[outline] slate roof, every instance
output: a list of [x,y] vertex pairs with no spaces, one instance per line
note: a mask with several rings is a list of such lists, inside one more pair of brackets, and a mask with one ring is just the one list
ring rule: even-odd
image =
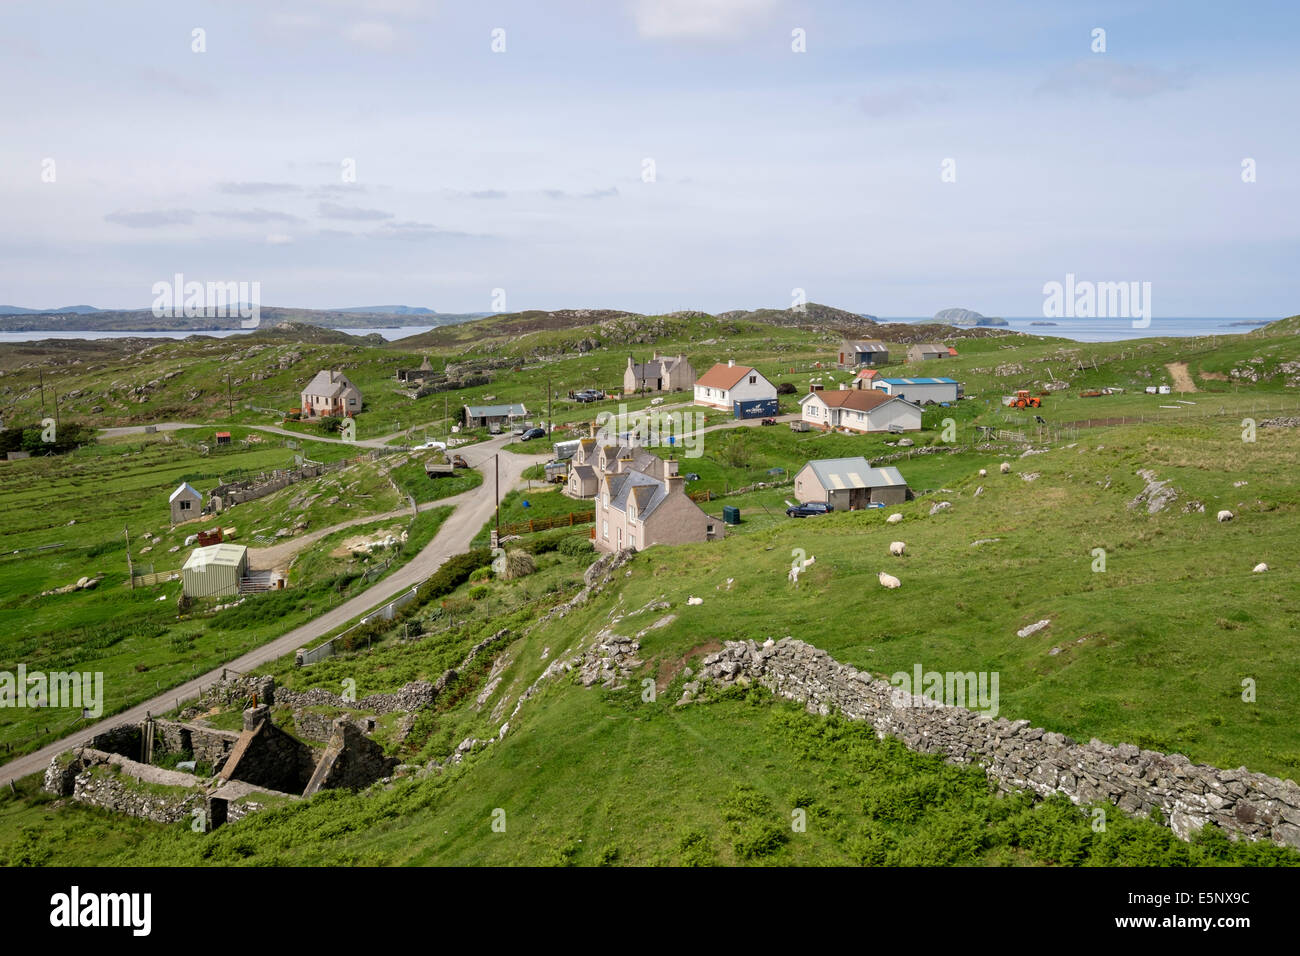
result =
[[520,403],[508,404],[473,406],[467,404],[466,411],[468,416],[473,418],[486,417],[501,417],[516,416],[521,417],[527,414],[524,405]]
[[611,508],[626,513],[628,500],[635,493],[635,500],[637,504],[637,518],[641,520],[649,517],[658,506],[667,496],[667,483],[637,471],[629,471],[617,474],[606,475],[605,480],[609,491]]
[[331,370],[321,370],[313,378],[306,387],[302,389],[303,393],[315,396],[323,396],[327,398],[336,398],[349,387],[356,388],[342,372],[333,372],[333,381],[331,381]]

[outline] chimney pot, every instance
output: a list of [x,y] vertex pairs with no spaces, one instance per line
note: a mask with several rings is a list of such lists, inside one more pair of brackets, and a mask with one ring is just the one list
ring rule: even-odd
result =
[[735,363],[735,359],[729,359],[728,362],[728,366],[730,367],[734,367]]

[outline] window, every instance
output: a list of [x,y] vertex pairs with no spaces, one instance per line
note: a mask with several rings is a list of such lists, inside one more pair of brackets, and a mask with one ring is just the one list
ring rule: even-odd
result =
[[757,376],[749,376],[749,385],[755,385],[757,380]]
[[602,520],[602,537],[607,540],[609,536],[608,533],[608,520]]
[[191,502],[187,500],[180,500],[180,511],[186,511],[190,510],[191,506]]

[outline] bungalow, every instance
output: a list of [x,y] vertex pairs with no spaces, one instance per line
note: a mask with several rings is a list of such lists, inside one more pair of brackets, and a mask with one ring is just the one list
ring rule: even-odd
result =
[[724,364],[718,363],[695,382],[694,389],[694,404],[720,409],[731,412],[736,402],[747,402],[761,400],[775,401],[777,397],[776,387],[754,368],[735,364],[733,359]]
[[504,425],[511,425],[515,419],[523,419],[527,414],[525,406],[521,403],[474,406],[468,405],[464,406],[465,426],[471,428],[486,427],[490,429]]
[[942,358],[948,358],[955,355],[956,351],[940,343],[924,343],[909,346],[907,353],[908,362],[910,363]]
[[819,502],[831,504],[836,510],[853,510],[871,505],[901,504],[909,497],[908,485],[895,467],[872,468],[863,456],[849,458],[827,459],[810,461],[796,474],[794,484],[795,495],[801,503]]
[[846,340],[842,342],[839,354],[839,366],[852,368],[867,365],[880,365],[887,364],[889,360],[889,353],[888,346],[880,340],[866,340],[858,341]]
[[674,474],[661,478],[631,470],[602,475],[600,492],[596,498],[594,540],[597,549],[608,553],[625,549],[642,550],[657,544],[678,544],[721,539],[724,535],[722,522],[704,512],[684,491],[685,477]]
[[860,432],[911,431],[921,430],[922,410],[916,405],[874,390],[841,388],[837,390],[812,391],[801,400],[801,420],[825,429],[844,428]]
[[301,412],[304,417],[351,417],[361,410],[363,402],[361,392],[346,376],[333,370],[321,370],[301,392]]
[[169,497],[169,503],[171,515],[171,524],[176,525],[200,516],[204,503],[204,498],[202,494],[187,482],[183,482]]
[[891,396],[902,398],[917,405],[947,402],[955,402],[962,397],[962,388],[958,382],[950,378],[887,378],[874,380],[873,388]]
[[694,386],[696,382],[696,373],[687,359],[681,354],[671,357],[661,355],[656,351],[649,363],[636,364],[630,354],[624,376],[623,390],[626,395],[642,392],[668,392],[685,390]]

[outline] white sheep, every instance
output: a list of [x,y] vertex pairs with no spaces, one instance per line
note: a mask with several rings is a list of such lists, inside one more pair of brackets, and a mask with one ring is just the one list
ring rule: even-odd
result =
[[905,549],[905,543],[901,541],[895,541],[890,544],[889,549],[892,556],[903,556]]
[[1254,567],[1253,570],[1254,573],[1260,573],[1268,571],[1270,569],[1266,563],[1261,562]]
[[897,588],[901,586],[901,581],[897,578],[882,571],[879,574],[879,582],[884,587],[892,589]]
[[811,556],[802,562],[805,569],[810,566],[814,564],[816,559],[815,556]]
[[792,566],[788,574],[788,578],[793,584],[797,586],[799,575],[803,569],[801,565],[797,564]]
[[987,473],[986,469],[980,469],[978,473],[979,477],[983,478],[987,477]]
[[887,523],[894,524],[901,522],[903,519],[903,515],[900,513],[895,513],[890,515],[887,519]]
[[1217,520],[1220,522],[1232,521],[1235,515],[1229,510],[1220,510],[1217,515]]
[[703,601],[702,598],[692,596],[688,598],[687,605],[702,605]]
[[1002,462],[1000,466],[1000,472],[1003,474],[1009,474],[1011,470],[1011,466],[1009,462]]

